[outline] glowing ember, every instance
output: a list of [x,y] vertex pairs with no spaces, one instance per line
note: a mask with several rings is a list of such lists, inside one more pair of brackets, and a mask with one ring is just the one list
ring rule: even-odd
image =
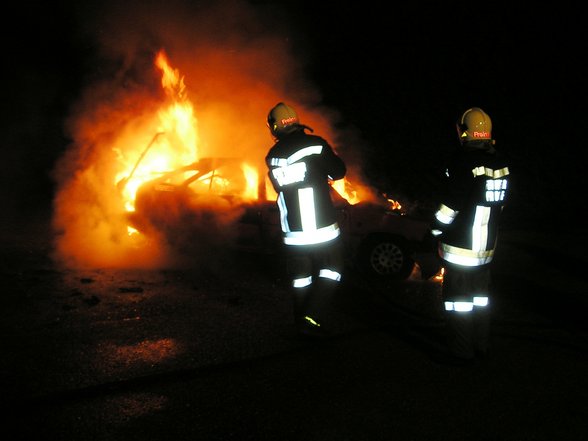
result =
[[400,203],[399,202],[389,198],[387,199],[391,206],[391,209],[394,210],[401,210],[402,207]]
[[442,282],[444,278],[445,268],[441,267],[439,271],[434,275],[432,279],[437,282]]

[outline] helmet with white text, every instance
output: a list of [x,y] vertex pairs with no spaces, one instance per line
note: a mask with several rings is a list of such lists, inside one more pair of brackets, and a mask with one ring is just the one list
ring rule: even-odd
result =
[[462,144],[469,141],[492,141],[492,121],[488,114],[478,107],[474,107],[465,111],[461,117],[457,125],[457,130],[459,139]]
[[282,102],[280,102],[273,107],[269,112],[267,119],[267,125],[272,135],[277,138],[284,134],[290,133],[300,127],[298,115],[294,109],[288,105]]

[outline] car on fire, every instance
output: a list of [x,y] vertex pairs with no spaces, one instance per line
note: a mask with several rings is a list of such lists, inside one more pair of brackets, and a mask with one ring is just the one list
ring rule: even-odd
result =
[[[275,200],[265,197],[266,175],[258,180],[258,198],[247,197],[244,190],[247,186],[247,177],[242,168],[242,158],[204,158],[192,164],[162,174],[138,186],[135,199],[135,210],[129,213],[128,220],[131,226],[144,234],[163,234],[172,245],[183,247],[214,242],[218,244],[266,253],[280,253],[282,246],[279,212]],[[338,211],[340,226],[348,263],[372,277],[399,280],[407,279],[413,272],[416,263],[420,265],[423,277],[427,278],[434,275],[438,269],[434,262],[429,222],[409,215],[399,209],[395,209],[383,195],[380,200],[351,204],[332,187],[332,199]]]

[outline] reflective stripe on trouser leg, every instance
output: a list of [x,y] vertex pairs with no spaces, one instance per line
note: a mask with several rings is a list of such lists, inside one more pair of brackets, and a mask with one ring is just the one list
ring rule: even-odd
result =
[[341,279],[341,275],[339,272],[328,269],[321,269],[319,273],[319,277],[322,278],[331,279],[331,280],[339,282]]
[[[331,320],[333,312],[332,307],[337,290],[340,285],[340,276],[338,277],[318,277],[312,286],[308,301],[308,311],[310,315],[321,323],[326,322],[327,326]],[[338,273],[330,272],[329,275],[339,274]]]
[[306,276],[308,277],[303,277],[295,279],[292,282],[292,287],[295,288],[303,288],[308,286],[312,284],[312,276]]
[[465,313],[470,312],[473,310],[474,306],[473,302],[461,301],[446,301],[445,300],[444,305],[446,311],[452,311]]

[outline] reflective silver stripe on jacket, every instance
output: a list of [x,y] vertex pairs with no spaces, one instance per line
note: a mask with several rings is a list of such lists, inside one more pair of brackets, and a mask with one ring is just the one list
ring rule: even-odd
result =
[[278,195],[277,202],[280,212],[281,227],[284,234],[284,243],[290,245],[306,245],[322,243],[333,239],[339,236],[340,232],[338,222],[322,228],[317,228],[314,194],[314,190],[312,187],[304,188],[298,190],[299,207],[300,210],[302,231],[292,231],[287,221],[288,212],[282,192]]
[[289,228],[287,220],[288,212],[287,206],[285,202],[283,193],[281,192],[280,191],[277,198],[277,202],[276,200],[280,213],[280,218],[281,228],[283,232],[285,232],[289,231]]
[[476,209],[472,226],[472,251],[482,251],[488,249],[488,227],[491,211],[491,207],[477,206]]
[[287,158],[270,158],[270,166],[276,166],[281,167],[290,165],[307,156],[315,154],[319,154],[322,152],[323,146],[319,145],[314,145],[303,148],[297,151],[291,155]]
[[295,183],[304,181],[306,177],[307,169],[305,162],[300,162],[285,166],[277,167],[271,170],[272,175],[277,182],[280,187]]
[[298,190],[298,197],[301,220],[301,226],[303,231],[313,231],[317,230],[317,226],[315,205],[314,190],[311,186],[307,188],[302,188]]
[[340,230],[337,222],[333,224],[322,228],[309,231],[286,232],[284,238],[284,243],[288,245],[309,245],[323,243],[334,239],[340,235]]
[[444,204],[441,204],[439,209],[435,214],[436,219],[440,222],[447,225],[451,224],[459,212],[452,209]]
[[467,249],[453,246],[444,243],[440,244],[442,252],[443,259],[456,264],[466,266],[479,266],[491,262],[494,252],[493,248],[495,244],[488,244],[488,236],[489,232],[488,227],[491,211],[491,207],[477,206],[476,209],[473,222],[471,229],[471,249]]

